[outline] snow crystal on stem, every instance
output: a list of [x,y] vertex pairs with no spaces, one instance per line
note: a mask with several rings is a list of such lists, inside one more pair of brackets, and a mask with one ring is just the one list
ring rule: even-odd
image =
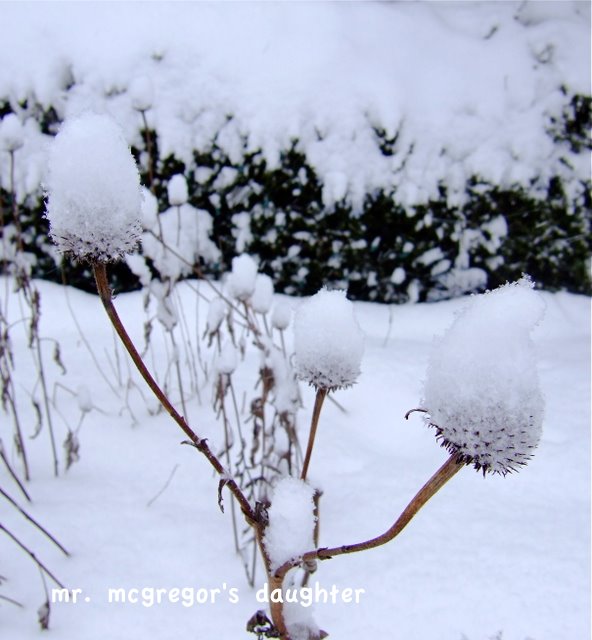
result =
[[134,160],[120,130],[113,120],[104,115],[86,114],[66,123],[52,142],[49,159],[46,214],[50,222],[50,233],[60,252],[91,261],[111,261],[121,257],[135,248],[139,235],[139,221],[141,213],[141,196],[139,174]]
[[438,437],[446,448],[461,455],[464,460],[479,469],[504,474],[526,463],[540,439],[544,409],[543,397],[539,388],[534,349],[530,336],[531,331],[544,315],[544,303],[530,279],[523,278],[517,282],[505,285],[491,292],[472,297],[445,334],[434,343],[428,367],[427,379],[425,383],[423,405],[429,414],[428,422],[437,428]]
[[360,372],[360,366],[364,348],[364,340],[362,332],[355,318],[353,305],[346,297],[345,291],[336,290],[331,291],[324,288],[299,307],[295,315],[294,328],[296,371],[298,376],[318,388],[332,389],[346,387],[354,384]]
[[303,481],[292,477],[286,477],[279,480],[274,489],[271,505],[268,512],[269,522],[264,539],[264,546],[271,563],[271,570],[275,571],[286,562],[298,557],[314,548],[313,535],[315,522],[313,497],[314,489]]

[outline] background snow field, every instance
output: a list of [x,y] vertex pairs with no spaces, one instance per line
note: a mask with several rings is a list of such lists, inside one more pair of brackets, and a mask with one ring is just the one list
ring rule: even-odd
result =
[[[502,630],[504,640],[548,640],[588,638],[590,627],[590,486],[590,304],[586,297],[545,293],[546,317],[533,333],[546,409],[542,439],[532,461],[520,473],[484,478],[468,466],[452,479],[393,543],[372,551],[322,562],[311,586],[366,589],[359,603],[318,604],[314,611],[315,620],[335,638],[379,637],[454,640],[465,638],[487,640]],[[234,555],[229,513],[222,515],[217,504],[217,481],[195,450],[179,444],[183,435],[165,415],[150,416],[138,391],[130,390],[130,404],[140,423],[134,425],[95,368],[66,309],[67,294],[105,370],[114,348],[111,330],[96,297],[38,282],[44,304],[42,332],[59,326],[64,360],[70,364],[68,377],[89,387],[96,410],[87,415],[80,433],[81,460],[57,480],[53,478],[45,431],[30,446],[34,476],[29,488],[35,502],[29,509],[72,552],[68,560],[3,503],[2,522],[19,533],[69,588],[80,588],[90,602],[53,605],[50,636],[58,640],[150,637],[243,638],[246,621],[257,610],[256,589],[248,588],[239,558]],[[446,456],[418,415],[405,422],[404,412],[418,405],[433,335],[443,333],[466,300],[392,307],[367,303],[355,303],[357,318],[367,338],[359,383],[335,395],[349,413],[325,403],[310,469],[310,480],[322,487],[320,544],[326,546],[359,541],[384,531]],[[5,537],[0,537],[2,572],[8,579],[1,591],[24,604],[24,610],[3,602],[0,609],[2,637],[24,640],[48,636],[37,629],[36,610],[44,599],[38,571]],[[107,588],[220,588],[217,602],[186,607],[181,604],[108,604]],[[141,294],[118,295],[116,303],[133,336],[141,342],[143,315]],[[210,409],[190,404],[190,421],[215,444],[223,437]],[[66,420],[77,421],[80,411],[77,399],[64,392],[59,405]],[[301,430],[308,423],[314,391],[303,385],[305,408],[298,417]],[[197,296],[187,285],[178,286],[185,310],[193,314]],[[17,357],[26,357],[24,335],[15,345]],[[237,588],[239,601],[232,604],[229,589]],[[174,472],[167,489],[148,506]],[[14,491],[3,470],[2,485]],[[263,586],[261,569],[256,588]],[[204,302],[200,318],[207,320]]]

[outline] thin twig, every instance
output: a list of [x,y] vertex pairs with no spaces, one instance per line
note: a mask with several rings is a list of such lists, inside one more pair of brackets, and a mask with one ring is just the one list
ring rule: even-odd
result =
[[[93,269],[100,298],[111,322],[138,370],[162,406],[189,438],[191,442],[208,460],[220,476],[227,477],[227,472],[215,454],[210,449],[205,439],[199,438],[181,415],[177,411],[160,388],[151,374],[146,367],[141,357],[126,331],[113,304],[107,277],[106,267],[105,263],[94,263]],[[255,521],[255,514],[248,500],[233,479],[228,479],[227,485],[239,503],[245,515],[252,520]]]
[[321,548],[304,554],[297,560],[287,562],[276,571],[276,576],[283,578],[290,569],[304,562],[316,559],[329,559],[341,555],[367,550],[386,544],[395,538],[406,526],[426,502],[454,476],[465,464],[459,460],[458,454],[452,454],[448,459],[418,492],[391,527],[381,535],[363,542],[331,548]]
[[51,534],[31,516],[26,511],[20,507],[16,501],[0,487],[0,494],[9,502],[30,522],[63,552],[65,556],[70,556],[69,552],[59,543],[55,537]]
[[176,471],[180,464],[175,464],[167,480],[162,488],[158,491],[156,495],[151,498],[147,503],[146,506],[149,507],[164,493],[170,484],[174,476]]
[[29,549],[13,534],[2,524],[0,522],[0,531],[4,531],[27,555],[28,554],[38,567],[39,569],[43,570],[48,577],[57,585],[64,590],[65,587],[41,561],[37,559],[34,553]]
[[32,502],[30,497],[23,484],[18,477],[7,459],[2,441],[0,439],[0,458],[4,463],[9,473],[13,479],[28,502]]

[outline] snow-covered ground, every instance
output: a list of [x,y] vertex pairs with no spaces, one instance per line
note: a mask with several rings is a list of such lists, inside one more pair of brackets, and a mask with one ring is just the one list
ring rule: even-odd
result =
[[[246,638],[245,622],[259,607],[255,589],[248,588],[239,559],[234,555],[229,513],[221,514],[217,502],[217,482],[204,460],[192,448],[179,445],[184,436],[166,415],[151,416],[136,389],[130,392],[130,405],[139,421],[136,425],[97,371],[67,309],[66,294],[105,373],[114,357],[112,331],[96,297],[39,282],[43,306],[41,334],[59,338],[68,373],[61,381],[73,389],[84,383],[96,408],[85,417],[80,433],[81,460],[54,480],[46,429],[36,440],[27,442],[32,459],[31,505],[23,505],[71,551],[70,559],[62,556],[16,512],[1,502],[2,523],[21,537],[69,588],[83,589],[78,604],[53,604],[49,634],[38,629],[35,612],[45,599],[38,570],[5,536],[0,536],[1,574],[8,578],[0,592],[23,603],[24,609],[0,601],[0,626],[2,638],[73,640],[149,638]],[[547,314],[533,334],[546,409],[542,440],[531,463],[516,475],[483,477],[470,468],[462,469],[394,542],[378,549],[322,562],[311,586],[364,589],[359,603],[316,604],[314,616],[321,627],[340,640],[386,637],[395,639],[488,640],[502,631],[503,640],[573,640],[590,637],[590,299],[568,294],[543,294]],[[383,532],[447,455],[418,416],[405,421],[404,413],[418,404],[432,338],[447,327],[464,300],[392,307],[356,302],[356,314],[367,339],[359,383],[335,396],[348,412],[326,403],[310,470],[311,481],[323,487],[320,545],[330,546],[359,541]],[[221,589],[216,601],[187,607],[180,602],[149,605],[107,602],[108,588]],[[134,336],[141,342],[144,316],[140,293],[120,295],[115,302]],[[215,443],[222,437],[211,410],[192,401],[188,411],[192,424]],[[73,428],[81,415],[77,398],[59,389],[58,409]],[[24,337],[15,329],[12,337],[20,376],[33,375]],[[298,419],[304,433],[313,403],[312,390],[303,387],[305,406]],[[187,316],[194,314],[195,293],[186,285],[179,286]],[[17,498],[18,493],[2,468],[0,484]],[[166,491],[153,500],[175,470]],[[65,436],[64,424],[58,421],[56,431]],[[205,306],[202,300],[200,318],[205,322]],[[235,375],[246,375],[248,362]]]

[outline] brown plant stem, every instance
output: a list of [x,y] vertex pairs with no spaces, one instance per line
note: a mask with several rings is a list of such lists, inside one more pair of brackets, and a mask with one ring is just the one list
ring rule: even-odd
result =
[[[22,482],[21,482],[16,473],[12,468],[6,456],[3,444],[0,438],[0,458],[4,463],[9,473],[16,484],[28,502],[32,502],[32,501]],[[26,479],[28,480],[28,467]]]
[[406,526],[423,506],[465,465],[459,458],[458,454],[454,453],[448,459],[424,485],[410,502],[392,526],[384,533],[374,538],[358,543],[331,548],[323,548],[312,551],[306,553],[297,560],[287,562],[275,572],[276,576],[283,578],[290,569],[304,562],[317,558],[321,560],[328,559],[341,555],[363,551],[383,545],[394,539]]
[[328,393],[328,389],[320,386],[317,390],[312,416],[306,452],[301,475],[301,480],[306,480],[307,475],[313,448],[319,419],[324,400]]
[[11,532],[3,525],[0,522],[0,531],[4,531],[9,538],[13,540],[26,554],[30,556],[40,570],[41,570],[57,585],[64,590],[64,586],[42,562],[38,560],[34,553],[27,547]]
[[163,407],[187,436],[192,444],[205,456],[217,473],[226,480],[226,484],[239,503],[243,512],[250,520],[255,521],[255,514],[248,500],[234,480],[227,477],[227,472],[217,457],[208,446],[206,439],[199,438],[183,417],[177,411],[163,392],[147,368],[121,321],[112,301],[111,290],[108,283],[106,267],[105,263],[96,262],[92,265],[99,295],[106,312],[118,335],[140,374]]

